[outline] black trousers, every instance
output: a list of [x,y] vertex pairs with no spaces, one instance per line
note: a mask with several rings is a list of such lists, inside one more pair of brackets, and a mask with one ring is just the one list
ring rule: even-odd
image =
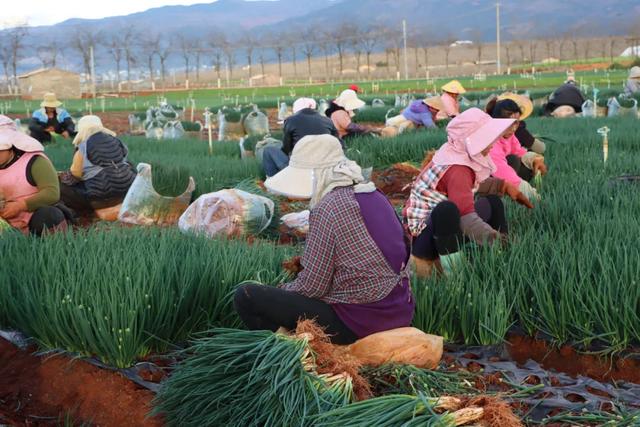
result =
[[247,284],[239,286],[234,295],[234,306],[241,319],[247,328],[251,330],[270,330],[275,332],[278,328],[283,327],[290,330],[295,330],[298,320],[303,319],[315,320],[320,326],[324,328],[333,343],[343,345],[355,342],[358,338],[340,319],[330,305],[320,300],[306,297],[298,293],[264,285]]
[[66,219],[62,210],[54,206],[46,206],[36,210],[33,214],[28,225],[30,233],[40,237],[46,230],[52,230],[56,228],[61,228],[66,226]]
[[[412,242],[412,254],[419,258],[434,260],[441,255],[445,255],[459,251],[460,247],[466,240],[461,230],[460,223],[460,213],[456,205],[449,201],[442,201],[434,208],[427,222],[427,226],[420,235],[414,238]],[[494,229],[502,233],[507,233],[508,229],[504,207],[501,199],[495,195],[480,197],[475,201],[475,210],[479,217]]]
[[515,155],[508,155],[506,158],[508,165],[515,170],[518,176],[522,179],[528,182],[532,180],[534,175],[532,170],[528,168],[524,165],[519,157]]
[[80,213],[90,213],[95,211],[95,209],[100,209],[115,206],[119,204],[124,200],[124,196],[120,197],[113,197],[99,200],[91,198],[87,195],[84,185],[82,182],[72,185],[65,184],[61,182],[60,185],[60,199],[65,205],[74,211]]

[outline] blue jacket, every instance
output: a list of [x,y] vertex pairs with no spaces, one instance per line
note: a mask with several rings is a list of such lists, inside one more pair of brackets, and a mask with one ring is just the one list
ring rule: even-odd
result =
[[[44,108],[34,111],[32,117],[42,123],[47,125],[48,119]],[[57,115],[57,119],[59,123],[63,123],[65,119],[72,117],[69,114],[65,109],[57,108],[56,111]]]

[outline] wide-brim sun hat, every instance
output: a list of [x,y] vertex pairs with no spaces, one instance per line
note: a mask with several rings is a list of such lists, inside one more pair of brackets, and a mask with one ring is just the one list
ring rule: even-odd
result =
[[635,66],[631,68],[629,72],[629,78],[632,79],[640,79],[640,66]]
[[331,135],[308,135],[299,140],[294,147],[288,166],[273,176],[268,178],[264,184],[268,191],[274,194],[296,199],[311,199],[314,189],[314,170],[327,168],[335,166],[346,158],[339,140]]
[[466,93],[466,91],[459,81],[455,80],[452,80],[441,87],[442,90],[446,92],[457,94],[462,94]]
[[365,102],[359,99],[356,92],[350,89],[347,89],[342,92],[334,101],[335,104],[343,108],[348,111],[351,111],[359,109],[365,106],[367,104]]
[[423,103],[430,107],[435,109],[439,111],[443,111],[445,108],[444,104],[440,96],[433,96],[435,97],[430,97],[423,100]]
[[6,116],[0,114],[0,150],[7,150],[13,147],[25,152],[35,152],[44,151],[44,148],[40,142],[26,134],[18,130],[13,120]]
[[40,105],[41,107],[52,108],[57,108],[61,106],[62,102],[58,101],[57,97],[56,97],[55,93],[49,92],[50,93],[45,93],[43,100]]
[[[475,156],[480,153],[491,144],[497,140],[507,129],[515,123],[515,119],[499,119],[493,118],[481,110],[476,108],[471,108],[457,116],[448,124],[447,131],[452,134],[458,130],[458,133],[461,128],[465,130],[464,139],[466,150],[470,156]],[[473,127],[469,130],[469,123],[473,123]]]
[[498,96],[497,100],[500,101],[507,99],[514,101],[518,105],[521,110],[520,120],[524,120],[529,117],[530,117],[533,111],[533,103],[529,97],[523,95],[517,94],[510,92],[506,92]]

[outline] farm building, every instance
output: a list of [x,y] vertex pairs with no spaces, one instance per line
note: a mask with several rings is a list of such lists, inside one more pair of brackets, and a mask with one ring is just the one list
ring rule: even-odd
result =
[[51,68],[45,69],[43,68],[18,76],[20,92],[25,99],[41,99],[46,92],[55,92],[59,99],[77,99],[81,97],[80,75],[73,72],[56,68]]

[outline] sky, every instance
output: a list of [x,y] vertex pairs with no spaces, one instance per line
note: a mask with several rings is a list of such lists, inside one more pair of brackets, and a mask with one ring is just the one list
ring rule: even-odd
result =
[[62,1],[48,0],[22,0],[18,1],[8,0],[3,0],[2,13],[0,20],[0,28],[24,24],[25,20],[30,26],[51,25],[72,18],[82,18],[93,19],[111,16],[125,15],[146,10],[151,8],[169,5],[189,5],[199,3],[209,3],[216,0],[202,0],[198,1],[190,0],[66,0]]

